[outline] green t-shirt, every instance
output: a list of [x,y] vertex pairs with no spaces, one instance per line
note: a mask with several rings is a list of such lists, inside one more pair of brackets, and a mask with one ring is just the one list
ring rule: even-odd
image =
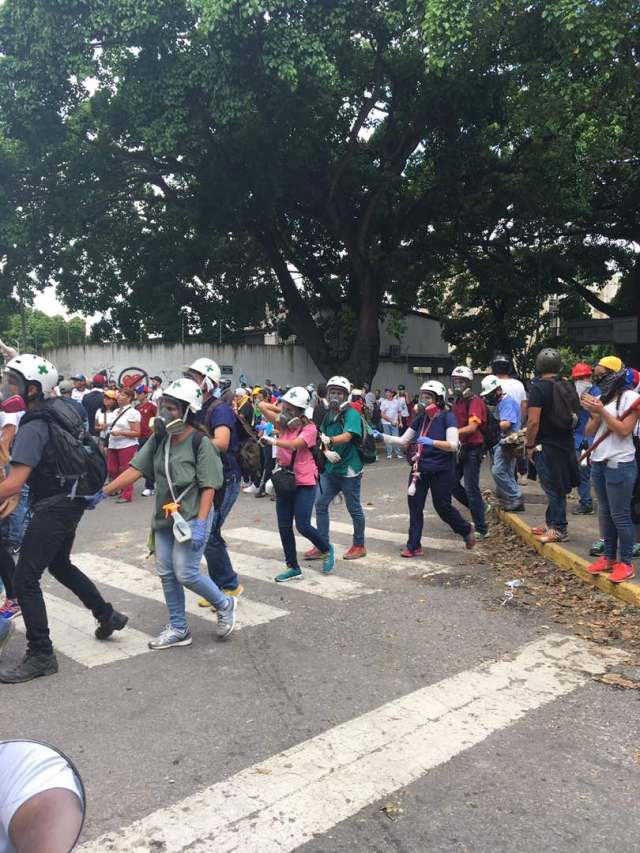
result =
[[[222,463],[219,452],[205,435],[201,440],[196,461],[194,457],[193,438],[192,434],[179,443],[172,442],[170,446],[169,468],[175,494],[177,498],[192,482],[197,484],[182,498],[180,513],[187,522],[198,516],[200,502],[200,490],[204,488],[220,488],[223,484],[223,474]],[[162,507],[172,499],[165,472],[165,445],[152,436],[136,454],[131,462],[131,466],[142,472],[146,478],[155,480],[155,510],[152,525],[153,529],[171,527],[174,523],[170,515],[167,519]]]
[[361,473],[363,466],[357,447],[362,438],[362,420],[361,415],[349,405],[335,420],[332,414],[327,414],[322,423],[321,432],[330,437],[336,436],[349,431],[354,437],[349,443],[338,445],[333,445],[331,449],[337,452],[341,457],[341,461],[334,464],[327,461],[325,465],[325,472],[340,476],[347,476]]

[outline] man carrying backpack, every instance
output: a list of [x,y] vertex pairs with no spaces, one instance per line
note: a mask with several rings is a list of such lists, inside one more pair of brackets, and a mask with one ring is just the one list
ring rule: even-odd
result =
[[[533,529],[542,543],[562,542],[567,539],[566,495],[580,483],[580,475],[574,448],[573,432],[578,423],[580,412],[580,402],[573,384],[559,378],[562,362],[560,354],[557,350],[546,348],[541,350],[536,359],[535,368],[538,380],[531,385],[529,400],[526,444],[528,458],[535,462],[540,484],[548,499],[545,526]],[[538,446],[542,448],[540,452],[536,451]]]
[[15,574],[14,585],[26,628],[27,652],[18,666],[0,668],[0,682],[17,683],[56,673],[58,666],[50,639],[45,604],[40,585],[40,579],[47,566],[52,575],[75,594],[99,621],[94,636],[103,641],[126,626],[128,617],[116,611],[101,595],[91,580],[71,563],[70,556],[77,526],[87,505],[84,496],[101,490],[106,473],[103,459],[96,445],[81,442],[84,431],[81,421],[72,409],[59,399],[44,399],[58,383],[58,372],[51,363],[36,355],[21,354],[6,365],[4,396],[22,396],[27,409],[14,440],[10,473],[0,487],[3,514],[11,511],[11,498],[18,495],[23,485],[29,482],[32,517],[25,534]]
[[472,391],[473,371],[465,365],[454,367],[451,375],[454,400],[452,408],[458,427],[459,445],[455,479],[452,494],[459,502],[470,509],[475,527],[476,539],[485,539],[489,536],[485,515],[485,508],[480,486],[480,471],[485,447],[484,432],[487,422],[487,407],[482,399]]

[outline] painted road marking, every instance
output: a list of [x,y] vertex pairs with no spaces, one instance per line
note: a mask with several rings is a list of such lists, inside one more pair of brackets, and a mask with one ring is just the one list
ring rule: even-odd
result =
[[[366,586],[358,582],[334,574],[324,575],[317,569],[311,568],[305,564],[303,568],[303,577],[285,584],[289,588],[333,600],[347,600],[381,591]],[[263,581],[274,583],[275,576],[284,571],[286,567],[284,561],[248,556],[240,552],[229,551],[229,555],[239,575],[251,577]],[[224,531],[225,537],[230,535],[230,531]]]
[[628,657],[618,650],[602,649],[572,637],[551,635],[518,649],[512,659],[487,663],[401,697],[254,765],[171,806],[156,811],[121,830],[106,834],[77,848],[84,853],[144,853],[149,851],[207,853],[287,853],[316,838],[371,804],[408,785],[490,736],[524,718],[527,713],[574,691],[609,664]]
[[[365,539],[376,539],[401,545],[406,545],[407,537],[407,533],[396,532],[367,526],[365,532]],[[461,546],[462,541],[460,537],[445,539],[423,536],[422,539],[422,545],[424,549],[448,551],[459,550]],[[351,523],[346,522],[332,521],[330,527],[333,532],[351,535],[353,531],[353,527]]]
[[[400,557],[399,553],[391,555],[368,550],[367,557],[357,561],[357,569],[375,568],[397,572],[405,570],[410,563],[417,567],[424,565],[425,572],[430,571],[430,567],[437,566],[437,572],[451,572],[453,568],[442,564],[421,562],[420,558],[410,560]],[[262,545],[262,547],[282,551],[281,541],[278,532],[258,528],[238,527],[224,530],[224,537],[245,541],[249,543]],[[311,543],[303,537],[296,536],[295,541],[299,559],[306,573],[310,562],[304,560],[303,554],[312,547]],[[252,562],[252,558],[236,553],[235,558],[242,567],[238,573],[251,576],[250,564],[248,568],[245,564]],[[341,553],[339,545],[336,549],[336,558],[340,561]],[[423,539],[427,552],[429,547],[427,539]],[[351,531],[351,526],[346,524],[341,526]],[[332,531],[338,523],[333,522]],[[276,572],[285,570],[283,566]],[[454,542],[454,547],[461,547]],[[375,531],[378,533],[387,531]]]
[[[131,594],[151,599],[164,605],[165,601],[160,580],[154,570],[87,553],[73,554],[73,560],[76,565],[97,583],[103,583],[123,590]],[[264,624],[287,615],[288,611],[248,599],[243,595],[237,608],[237,630],[248,627]],[[196,596],[186,589],[186,611],[199,617],[215,621],[217,617],[210,609],[199,607]],[[243,562],[248,558],[244,557]]]
[[[47,592],[45,597],[51,638],[55,649],[83,666],[91,668],[130,658],[150,651],[147,644],[152,637],[127,626],[123,631],[114,633],[111,639],[104,641],[97,640],[93,635],[96,624],[91,612],[82,606],[78,606]],[[24,624],[21,619],[15,620],[17,629],[24,632]]]

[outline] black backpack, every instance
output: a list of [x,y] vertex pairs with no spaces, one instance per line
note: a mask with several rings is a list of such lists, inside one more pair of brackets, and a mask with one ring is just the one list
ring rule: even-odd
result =
[[578,423],[581,411],[579,398],[573,384],[561,379],[554,379],[552,383],[552,397],[550,410],[546,414],[547,422],[554,428],[560,431],[571,431],[575,429]]
[[484,440],[485,450],[492,450],[499,442],[501,438],[500,422],[494,413],[490,411],[487,406],[487,419],[485,424],[481,426],[481,430]]
[[[368,423],[363,415],[359,413],[361,423],[362,435],[358,436],[354,435],[353,442],[363,465],[371,464],[377,462],[377,449],[375,441],[369,429]],[[344,429],[344,412],[339,417]]]
[[68,494],[70,498],[87,496],[95,494],[101,490],[105,482],[107,474],[106,461],[95,438],[86,430],[81,417],[74,409],[60,398],[46,400],[43,405],[23,417],[22,424],[35,420],[44,420],[49,429],[52,454],[55,465],[55,474],[62,489],[69,489]]

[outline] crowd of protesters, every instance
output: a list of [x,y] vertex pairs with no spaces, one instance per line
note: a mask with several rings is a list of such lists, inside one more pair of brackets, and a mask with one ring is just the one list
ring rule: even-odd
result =
[[[616,583],[633,578],[638,516],[639,374],[612,354],[595,364],[563,365],[559,352],[544,348],[536,358],[536,376],[525,388],[505,355],[495,357],[491,373],[480,380],[466,363],[453,369],[448,384],[429,378],[412,394],[403,386],[373,390],[337,375],[318,385],[280,387],[269,379],[254,388],[245,381],[233,388],[212,358],[197,358],[175,381],[130,377],[118,387],[103,374],[62,379],[53,365],[37,355],[17,355],[6,364],[0,407],[0,443],[4,478],[0,485],[0,514],[3,518],[0,574],[6,594],[0,612],[0,643],[5,625],[23,616],[29,645],[23,662],[9,670],[0,668],[0,681],[23,681],[58,671],[39,582],[45,568],[78,596],[97,618],[96,638],[100,641],[125,628],[127,620],[70,561],[74,535],[83,513],[113,496],[121,506],[134,500],[134,483],[143,479],[142,497],[155,503],[150,540],[165,597],[169,622],[149,644],[153,650],[192,643],[186,616],[184,587],[197,593],[201,606],[213,608],[218,618],[217,636],[224,639],[232,633],[243,585],[224,540],[223,527],[242,491],[257,498],[272,498],[285,562],[274,580],[281,584],[302,577],[302,562],[318,560],[325,575],[335,571],[338,560],[366,559],[366,523],[360,494],[366,465],[377,460],[376,444],[385,448],[387,462],[406,460],[409,527],[402,559],[423,556],[424,507],[429,492],[436,512],[469,549],[488,537],[487,504],[480,480],[483,463],[491,467],[497,505],[509,512],[525,511],[523,484],[536,477],[547,498],[546,523],[534,531],[542,543],[561,543],[568,538],[567,495],[576,487],[580,496],[573,512],[590,516],[598,505],[600,534],[591,551],[599,558],[588,568]],[[71,454],[78,441],[105,464],[94,491],[82,493],[82,475],[61,474],[59,430],[62,425]],[[330,507],[340,494],[352,521],[352,544],[340,555],[331,539]],[[301,556],[297,551],[294,529],[312,546]]]

